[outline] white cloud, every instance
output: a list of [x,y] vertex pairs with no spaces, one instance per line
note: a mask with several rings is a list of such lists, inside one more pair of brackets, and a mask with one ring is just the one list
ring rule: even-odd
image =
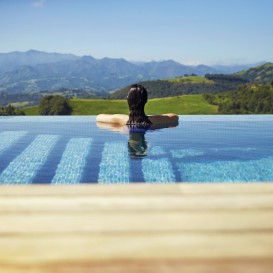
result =
[[32,6],[36,8],[40,8],[44,7],[44,6],[46,2],[46,0],[36,0],[36,1],[32,3]]

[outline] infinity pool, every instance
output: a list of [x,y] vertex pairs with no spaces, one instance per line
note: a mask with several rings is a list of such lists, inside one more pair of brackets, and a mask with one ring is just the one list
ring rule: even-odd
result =
[[141,130],[129,130],[126,126],[122,128],[105,127],[96,124],[95,116],[13,117],[0,117],[0,184],[24,184],[41,183],[62,184],[95,183],[103,184],[112,183],[127,183],[142,182],[151,183],[202,182],[240,182],[273,181],[273,115],[237,115],[235,116],[180,116],[179,125],[171,128]]

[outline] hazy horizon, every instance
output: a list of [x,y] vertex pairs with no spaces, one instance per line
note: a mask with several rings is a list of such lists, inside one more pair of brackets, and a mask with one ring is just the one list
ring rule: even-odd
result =
[[81,58],[82,57],[91,57],[95,59],[100,60],[107,58],[112,59],[122,59],[129,62],[137,64],[152,62],[158,62],[169,61],[173,61],[178,63],[184,65],[195,67],[199,65],[214,66],[234,66],[239,65],[237,66],[250,65],[259,65],[267,62],[266,60],[258,61],[260,62],[250,63],[214,63],[208,64],[202,63],[190,64],[182,63],[178,61],[171,59],[152,60],[142,61],[129,60],[121,57],[119,58],[112,58],[107,56],[99,58],[97,58],[91,55],[79,55],[71,53],[50,52],[42,51],[34,49],[28,49],[30,50],[22,51],[18,51],[18,50],[7,52],[0,52],[0,54],[4,54],[21,53],[25,53],[33,51],[49,54],[56,54],[73,55],[73,56]]

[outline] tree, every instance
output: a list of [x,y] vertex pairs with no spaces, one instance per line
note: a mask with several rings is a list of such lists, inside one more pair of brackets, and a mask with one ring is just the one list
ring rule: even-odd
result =
[[1,107],[0,110],[0,116],[8,116],[21,115],[25,115],[25,113],[24,112],[20,110],[15,108],[14,106],[10,105],[6,106],[8,107]]
[[45,96],[40,102],[39,107],[39,111],[41,115],[70,115],[72,110],[70,106],[68,105],[68,101],[64,97],[57,95],[55,96],[51,95],[47,95],[49,96]]

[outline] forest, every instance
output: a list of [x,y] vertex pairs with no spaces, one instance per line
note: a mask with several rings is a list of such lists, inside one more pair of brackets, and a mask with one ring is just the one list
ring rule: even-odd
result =
[[273,114],[273,83],[270,84],[251,84],[242,86],[235,91],[218,94],[203,94],[204,99],[213,105],[217,105],[219,114]]
[[[157,98],[170,97],[180,95],[194,94],[215,93],[219,93],[233,90],[243,84],[247,83],[247,80],[236,75],[212,74],[208,74],[203,77],[192,75],[184,75],[184,76],[166,80],[158,80],[138,82],[142,85],[147,89],[150,98]],[[126,86],[126,87],[112,94],[107,98],[111,99],[126,99],[128,91],[131,86]]]
[[9,105],[5,107],[0,107],[0,116],[10,116],[25,115],[25,113],[20,109],[13,107],[15,106]]

